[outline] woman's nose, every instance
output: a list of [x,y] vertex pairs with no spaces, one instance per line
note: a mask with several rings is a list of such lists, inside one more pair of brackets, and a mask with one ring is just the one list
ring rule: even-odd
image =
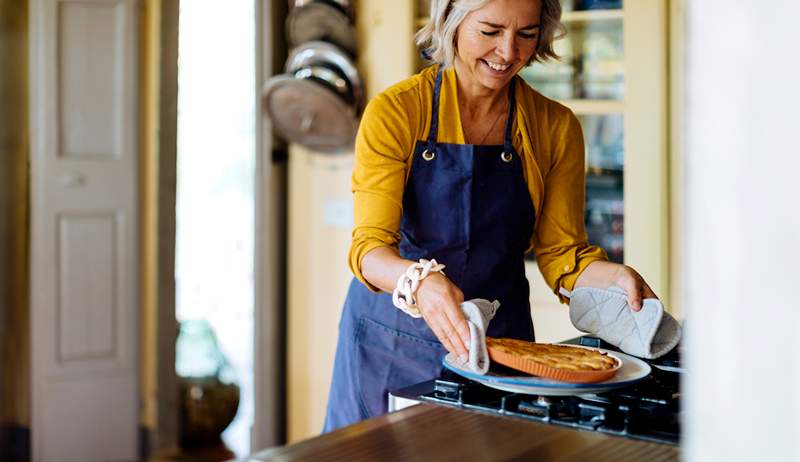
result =
[[516,38],[513,34],[509,34],[509,36],[505,36],[501,39],[501,43],[497,46],[497,53],[506,63],[514,61],[517,57],[518,52],[517,47]]

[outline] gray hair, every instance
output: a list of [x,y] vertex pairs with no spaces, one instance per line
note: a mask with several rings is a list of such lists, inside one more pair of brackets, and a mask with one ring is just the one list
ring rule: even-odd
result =
[[[416,43],[424,50],[426,58],[447,68],[453,65],[455,58],[455,46],[457,29],[468,14],[483,7],[492,0],[430,0],[430,19],[426,25],[416,33]],[[561,16],[561,9],[560,0],[541,0],[542,4],[541,12],[539,37],[536,49],[528,64],[535,61],[544,62],[550,59],[558,59],[559,57],[554,50],[553,45],[554,41],[566,35],[566,30],[560,20]]]

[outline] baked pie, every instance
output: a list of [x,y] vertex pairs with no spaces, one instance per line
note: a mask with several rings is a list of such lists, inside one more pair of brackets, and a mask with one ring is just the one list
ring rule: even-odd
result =
[[535,343],[516,339],[487,337],[486,342],[489,355],[492,361],[529,374],[566,382],[577,383],[593,383],[611,379],[622,364],[618,358],[594,349],[565,345]]

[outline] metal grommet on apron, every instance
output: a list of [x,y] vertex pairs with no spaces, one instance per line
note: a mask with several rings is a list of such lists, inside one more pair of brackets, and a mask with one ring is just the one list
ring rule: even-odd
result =
[[512,162],[513,158],[513,155],[505,151],[501,153],[501,157],[502,161],[508,163]]
[[[534,230],[534,209],[520,162],[497,162],[498,157],[511,160],[516,153],[510,140],[515,110],[515,76],[509,86],[509,109],[502,146],[441,143],[437,141],[442,68],[437,71],[433,95],[430,128],[427,140],[417,140],[403,196],[399,252],[404,259],[433,258],[447,265],[447,276],[462,290],[465,299],[480,298],[500,301],[500,308],[488,327],[487,336],[535,340],[529,302],[529,285],[525,275],[524,255]],[[390,293],[372,293],[364,284],[354,279],[350,286],[342,316],[324,431],[329,431],[386,412],[388,392],[439,376],[446,351],[422,318],[412,318],[393,306]]]

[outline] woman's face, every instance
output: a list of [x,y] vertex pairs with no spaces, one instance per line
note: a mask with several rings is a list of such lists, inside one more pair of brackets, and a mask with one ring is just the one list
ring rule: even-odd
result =
[[456,67],[462,80],[493,90],[503,89],[518,71],[527,64],[537,48],[540,32],[541,0],[492,0],[485,6],[468,14],[459,27],[456,40]]

